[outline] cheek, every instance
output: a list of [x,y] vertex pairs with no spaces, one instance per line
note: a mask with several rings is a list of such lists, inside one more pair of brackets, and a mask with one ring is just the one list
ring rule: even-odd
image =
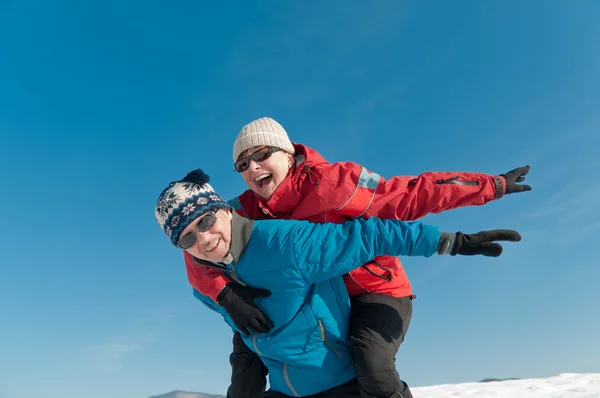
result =
[[228,244],[231,238],[231,232],[230,221],[228,220],[223,220],[223,222],[218,225],[218,229],[215,233],[224,243]]
[[286,163],[285,167],[278,169],[275,180],[276,179],[278,184],[285,180],[287,178],[289,171],[289,170]]
[[250,177],[248,169],[242,173],[241,174],[243,179],[247,185],[250,185],[251,181],[252,183],[252,178]]
[[287,158],[283,158],[273,159],[273,162],[270,163],[269,166],[270,171],[276,181],[281,182],[287,175],[289,170]]
[[218,220],[218,221],[209,231],[210,236],[211,240],[219,238],[223,239],[227,234],[226,233],[226,229],[225,220]]

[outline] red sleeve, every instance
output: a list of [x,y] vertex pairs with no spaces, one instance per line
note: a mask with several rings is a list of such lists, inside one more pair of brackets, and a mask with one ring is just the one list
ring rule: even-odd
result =
[[503,177],[477,173],[457,172],[429,172],[416,176],[397,176],[386,180],[377,174],[369,171],[365,168],[355,164],[349,163],[344,168],[344,173],[339,176],[352,182],[355,187],[350,197],[336,210],[351,217],[376,217],[384,219],[398,219],[406,221],[416,220],[430,213],[439,213],[448,210],[466,206],[477,206],[485,204],[504,195],[505,191],[505,181]]
[[188,253],[184,251],[184,257],[189,283],[202,294],[209,297],[216,302],[218,295],[225,285],[232,280],[223,273],[223,272],[213,268],[199,265],[194,262],[194,257]]

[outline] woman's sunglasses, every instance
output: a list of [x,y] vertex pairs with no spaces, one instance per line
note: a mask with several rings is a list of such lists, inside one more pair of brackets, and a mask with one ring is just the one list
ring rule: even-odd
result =
[[185,250],[190,248],[196,243],[197,239],[195,232],[207,232],[216,222],[217,218],[215,212],[209,212],[203,217],[202,217],[192,232],[188,233],[180,238],[177,243],[177,247]]
[[282,150],[280,148],[274,147],[264,147],[249,155],[241,158],[236,161],[234,165],[236,171],[240,173],[244,171],[248,168],[250,164],[250,160],[254,160],[256,162],[261,162],[269,158],[272,153]]

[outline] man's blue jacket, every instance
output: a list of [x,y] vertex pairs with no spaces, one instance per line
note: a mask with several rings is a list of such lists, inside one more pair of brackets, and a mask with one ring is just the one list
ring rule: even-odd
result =
[[[357,219],[339,224],[329,223],[321,224],[291,220],[268,220],[254,221],[243,218],[232,212],[232,241],[228,263],[218,264],[236,281],[254,287],[271,290],[272,296],[256,300],[256,304],[274,322],[274,328],[267,334],[253,334],[243,338],[248,347],[258,354],[269,370],[270,389],[292,396],[305,396],[319,393],[347,382],[356,377],[348,341],[349,331],[350,299],[341,276],[378,256],[385,255],[430,256],[436,253],[440,235],[439,228],[418,222],[409,223],[397,220],[382,220],[377,218]],[[195,290],[194,295],[210,308],[220,313],[234,331],[238,331],[225,310]]]

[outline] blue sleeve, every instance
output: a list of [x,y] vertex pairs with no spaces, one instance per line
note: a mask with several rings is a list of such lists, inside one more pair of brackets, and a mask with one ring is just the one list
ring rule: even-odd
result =
[[224,320],[231,328],[233,332],[239,331],[235,326],[235,325],[229,316],[226,311],[219,306],[209,297],[202,294],[194,288],[193,293],[194,297],[200,301],[210,309],[216,312],[222,316]]
[[205,305],[210,309],[216,312],[221,313],[217,304],[215,304],[213,300],[209,297],[204,295],[194,288],[193,289],[193,296]]
[[386,255],[393,256],[420,256],[429,257],[436,253],[440,236],[439,227],[416,222],[406,222],[398,220],[384,220],[373,217],[368,219],[357,219],[339,224],[330,223],[320,224],[304,222],[297,225],[295,240],[293,245],[295,259],[299,268],[309,283],[317,283],[349,272],[359,267],[378,256]]

